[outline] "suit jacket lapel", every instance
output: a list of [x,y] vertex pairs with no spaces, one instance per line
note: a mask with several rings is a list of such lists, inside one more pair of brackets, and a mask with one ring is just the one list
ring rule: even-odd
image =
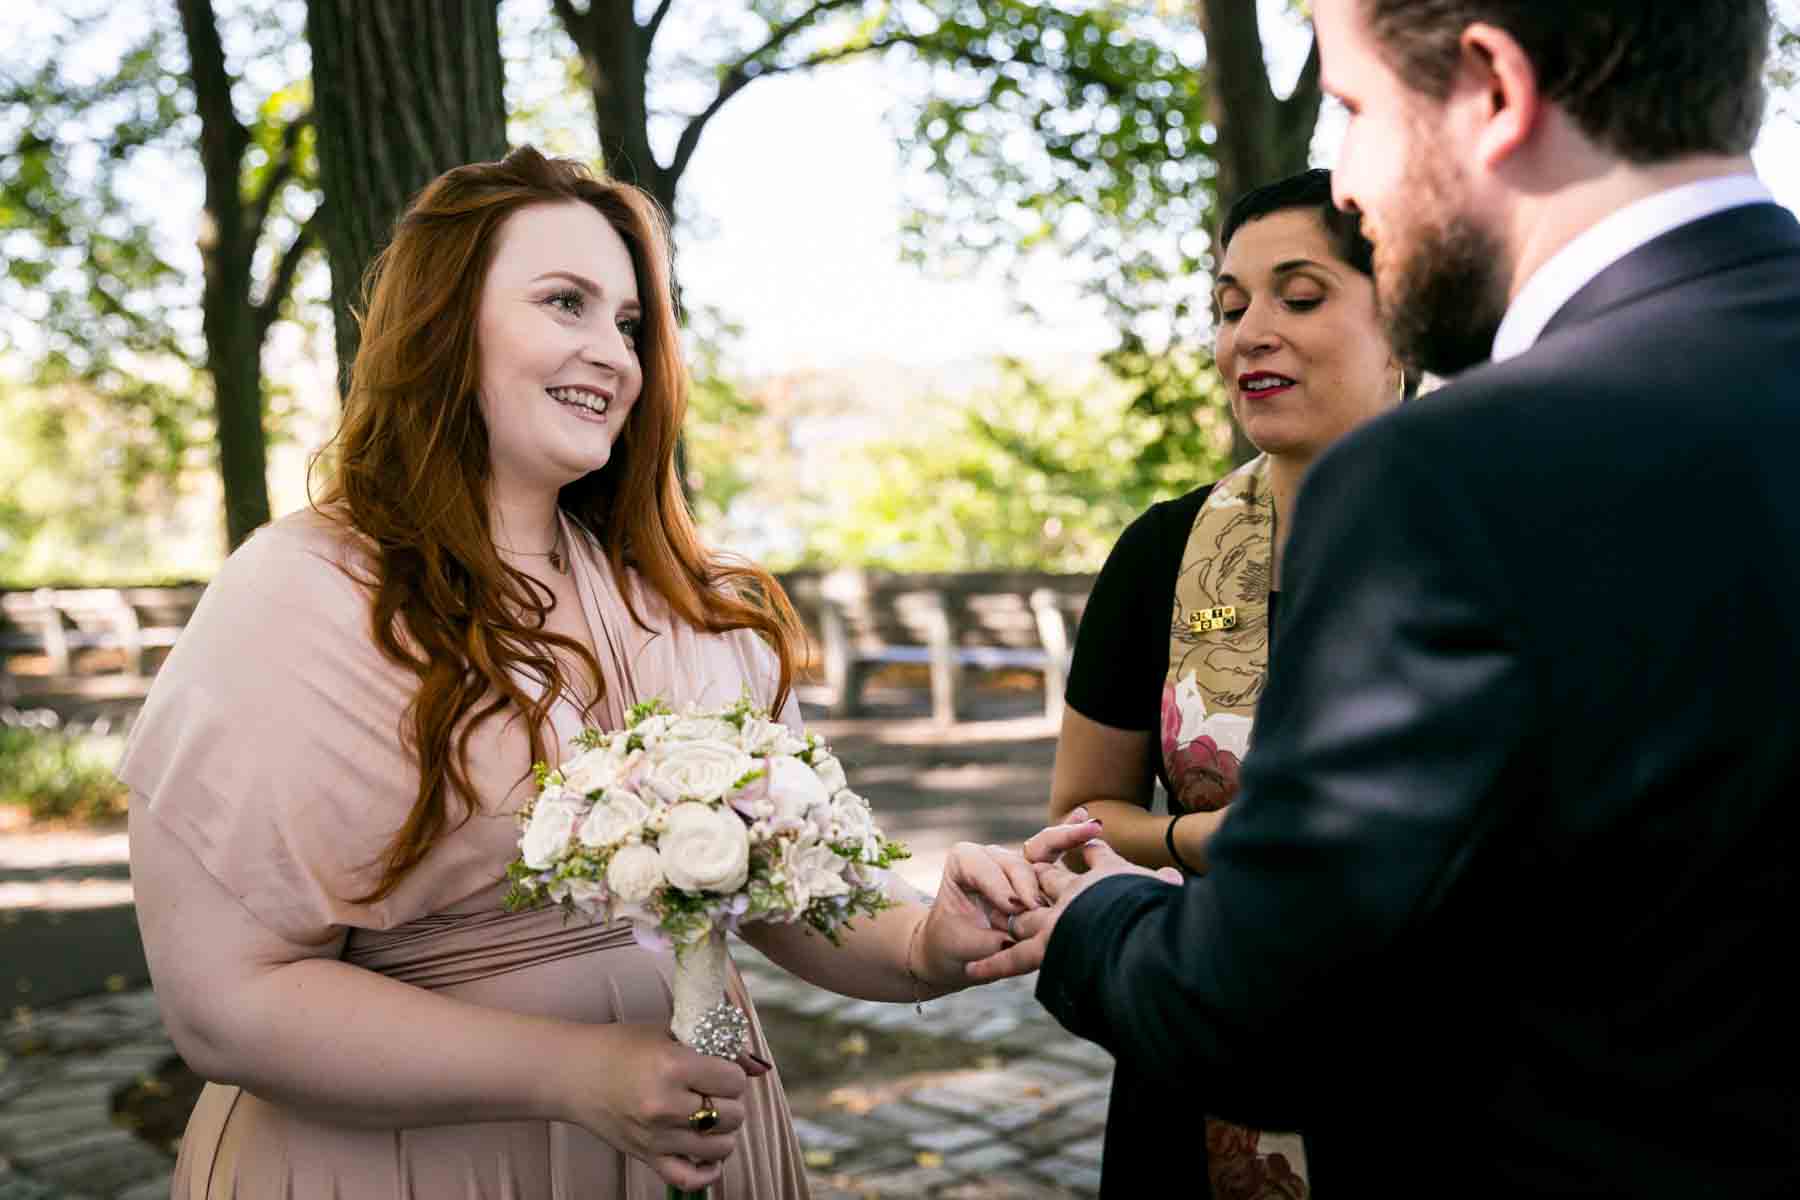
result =
[[1771,203],[1759,203],[1728,209],[1677,228],[1649,242],[1605,269],[1559,309],[1544,330],[1545,338],[1565,328],[1591,320],[1615,308],[1661,290],[1754,261],[1785,254],[1800,256],[1800,224],[1788,210]]

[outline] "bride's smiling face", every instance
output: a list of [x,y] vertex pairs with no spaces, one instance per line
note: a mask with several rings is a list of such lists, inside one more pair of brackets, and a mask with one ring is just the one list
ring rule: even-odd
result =
[[605,217],[585,203],[537,204],[514,213],[502,224],[478,306],[479,404],[488,435],[493,487],[502,494],[555,491],[605,465],[643,386],[636,341],[642,313],[635,267],[626,243]]

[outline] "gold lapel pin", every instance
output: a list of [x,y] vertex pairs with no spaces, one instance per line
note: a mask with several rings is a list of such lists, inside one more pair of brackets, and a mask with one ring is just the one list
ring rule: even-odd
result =
[[1237,616],[1235,606],[1218,606],[1210,608],[1191,610],[1188,616],[1188,626],[1191,633],[1200,634],[1233,629],[1237,624]]

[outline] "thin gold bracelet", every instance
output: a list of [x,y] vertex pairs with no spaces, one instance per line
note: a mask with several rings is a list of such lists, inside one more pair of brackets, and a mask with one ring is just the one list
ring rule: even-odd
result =
[[924,925],[929,918],[928,911],[916,921],[910,935],[904,963],[906,972],[913,988],[915,1012],[919,1015],[924,1015],[923,1004],[924,998],[923,991],[925,985],[913,968],[913,953]]

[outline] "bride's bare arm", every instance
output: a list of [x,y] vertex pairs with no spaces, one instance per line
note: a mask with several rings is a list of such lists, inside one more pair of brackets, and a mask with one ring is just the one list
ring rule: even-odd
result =
[[[873,918],[859,918],[835,946],[803,924],[782,925],[752,924],[742,927],[741,935],[782,967],[811,982],[846,996],[885,1001],[928,999],[972,985],[966,965],[999,953],[1015,940],[1005,931],[1005,917],[1048,905],[1040,895],[1036,872],[1021,854],[1000,848],[961,843],[952,848],[934,903],[905,899]],[[1091,823],[1055,826],[1034,836],[1054,855],[1075,847],[1098,835],[1099,827]]]
[[[840,931],[836,946],[801,922],[788,925],[757,923],[741,926],[740,936],[784,969],[823,988],[854,998],[899,1002],[939,996],[967,985],[969,981],[958,978],[930,979],[912,943],[915,928],[925,919],[930,909],[915,901],[906,901],[873,917],[855,918],[850,929]],[[911,949],[915,972],[920,975],[922,987],[915,987],[906,970],[906,956]]]
[[[753,923],[742,926],[739,935],[784,969],[823,988],[856,998],[900,1003],[937,997],[972,985],[967,964],[990,957],[1014,941],[1004,930],[1005,917],[1044,905],[1034,869],[1018,854],[995,847],[960,842],[951,849],[935,900],[893,875],[887,893],[897,904],[873,918],[859,917],[851,929],[840,931],[837,946],[802,923],[787,925]],[[1092,825],[1060,825],[1037,836],[1058,853],[1082,844],[1100,831]],[[776,718],[799,734],[805,733],[798,700],[791,694]]]
[[[176,1048],[195,1072],[337,1124],[384,1128],[527,1118],[555,1119],[581,1125],[625,1152],[649,1162],[672,1184],[698,1188],[715,1179],[744,1115],[745,1076],[738,1066],[681,1048],[661,1029],[643,1025],[591,1025],[471,1005],[337,960],[342,935],[311,945],[292,944],[256,920],[139,798],[131,806],[131,869],[140,927],[162,1016]],[[716,1098],[722,1119],[717,1132],[705,1136],[687,1129],[685,1118],[696,1106],[696,1092]]]

